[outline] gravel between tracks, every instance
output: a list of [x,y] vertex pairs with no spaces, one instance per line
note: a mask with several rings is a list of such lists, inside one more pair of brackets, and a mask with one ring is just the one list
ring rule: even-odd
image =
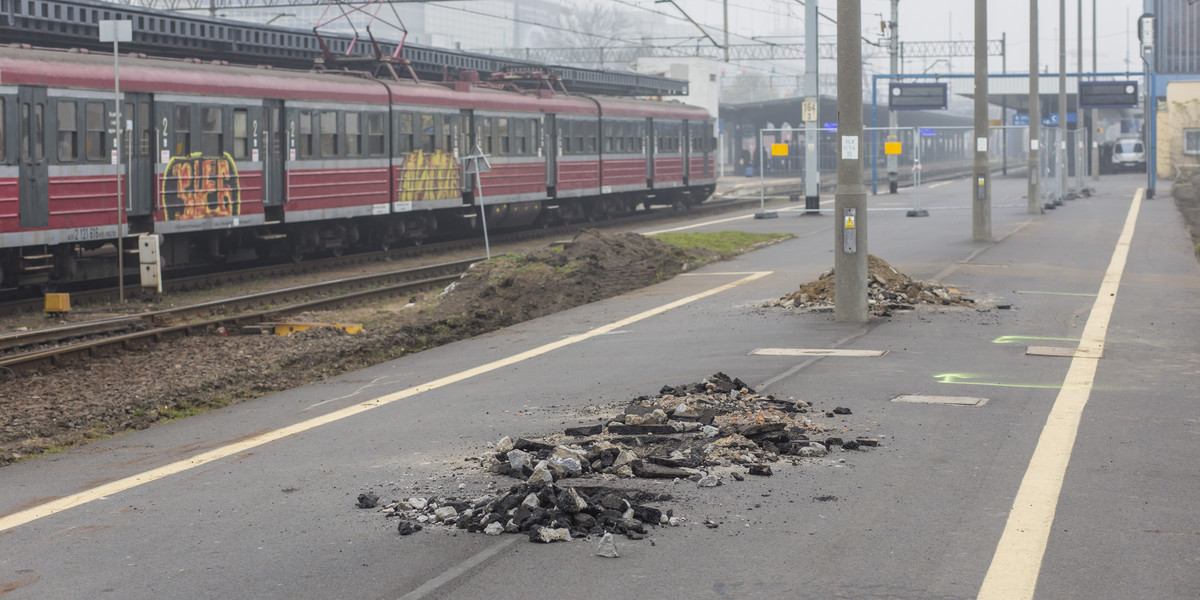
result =
[[477,264],[447,291],[339,311],[295,316],[292,321],[363,323],[366,334],[352,336],[328,329],[314,329],[289,336],[214,334],[182,338],[140,350],[124,351],[17,379],[0,372],[0,466],[57,448],[63,448],[297,386],[640,288],[721,258],[703,251],[685,252],[641,235],[585,231],[560,249],[546,247]]

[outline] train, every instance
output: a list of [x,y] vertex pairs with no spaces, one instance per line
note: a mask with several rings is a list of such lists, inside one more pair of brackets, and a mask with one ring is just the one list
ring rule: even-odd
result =
[[568,93],[537,73],[503,75],[499,81],[481,81],[475,71],[460,71],[451,81],[431,82],[399,77],[376,77],[357,71],[305,71],[197,60],[121,55],[116,70],[112,54],[13,45],[0,49],[0,286],[49,286],[91,277],[112,266],[96,267],[92,258],[118,243],[124,252],[135,252],[139,236],[156,234],[162,268],[227,261],[239,256],[289,256],[299,261],[311,255],[420,243],[438,234],[514,228],[600,218],[658,205],[684,207],[707,200],[716,186],[714,119],[705,109],[676,102]]

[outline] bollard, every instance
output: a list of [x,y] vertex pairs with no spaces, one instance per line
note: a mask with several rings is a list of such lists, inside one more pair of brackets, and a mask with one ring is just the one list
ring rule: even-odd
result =
[[806,196],[806,210],[805,214],[812,215],[819,215],[819,196]]

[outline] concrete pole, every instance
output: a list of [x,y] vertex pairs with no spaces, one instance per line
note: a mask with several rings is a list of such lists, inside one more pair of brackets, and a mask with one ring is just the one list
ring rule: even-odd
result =
[[[1093,181],[1098,181],[1100,173],[1098,140],[1097,110],[1093,108],[1091,111],[1091,134],[1090,139],[1091,177]],[[1097,59],[1097,40],[1096,17],[1096,0],[1092,1],[1092,32],[1093,36],[1092,55],[1092,61],[1093,73],[1098,72]]]
[[[898,26],[898,6],[899,0],[891,0],[891,17],[890,26],[891,30],[889,43],[890,63],[890,72],[893,77],[892,82],[899,71],[898,67],[899,49]],[[890,154],[887,157],[887,165],[889,185],[889,194],[896,194],[898,190],[898,155]],[[887,142],[899,142],[896,129],[898,125],[898,115],[896,111],[889,110],[889,130],[887,138]]]
[[835,251],[835,321],[863,323],[868,320],[867,276],[867,232],[866,189],[863,184],[862,149],[863,117],[862,103],[863,89],[862,81],[861,0],[838,0],[837,19],[837,55],[838,141],[837,186],[835,194]]
[[975,0],[975,55],[974,128],[975,140],[972,193],[973,223],[972,239],[976,242],[992,242],[990,189],[991,177],[988,147],[989,139],[988,106],[987,0]]
[[1038,39],[1038,17],[1037,0],[1030,0],[1029,35],[1029,108],[1028,112],[1029,142],[1028,163],[1027,214],[1042,214],[1040,176],[1040,108]]
[[728,0],[723,0],[723,18],[724,40],[724,46],[723,50],[724,54],[724,62],[729,63],[729,30],[728,7]]
[[[809,0],[805,7],[805,54],[806,58],[805,69],[805,103],[819,107],[819,91],[818,70],[819,60],[818,37],[818,21],[817,0]],[[820,145],[818,125],[819,110],[805,124],[805,139],[806,147],[804,176],[807,213],[814,214],[819,210],[819,157]]]
[[1058,124],[1059,134],[1057,158],[1057,166],[1058,196],[1054,202],[1060,206],[1066,198],[1067,192],[1066,161],[1067,127],[1068,114],[1067,109],[1066,78],[1066,38],[1065,34],[1066,18],[1065,0],[1059,0],[1060,10],[1059,43],[1059,65],[1058,82],[1059,86],[1058,101]]

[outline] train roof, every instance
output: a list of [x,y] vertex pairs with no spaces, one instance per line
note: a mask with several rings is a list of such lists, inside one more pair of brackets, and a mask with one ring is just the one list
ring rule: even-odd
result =
[[[708,119],[707,110],[672,101],[666,102],[614,97],[550,94],[545,91],[522,91],[472,84],[417,83],[413,81],[373,79],[355,73],[288,70],[129,55],[120,57],[120,86],[126,92],[168,93],[232,97],[270,98],[297,101],[325,101],[365,104],[388,104],[390,89],[391,102],[449,108],[594,115],[600,107],[607,116],[683,119]],[[111,90],[113,78],[112,56],[75,50],[68,51],[7,46],[0,48],[0,85],[34,85],[51,87]]]

